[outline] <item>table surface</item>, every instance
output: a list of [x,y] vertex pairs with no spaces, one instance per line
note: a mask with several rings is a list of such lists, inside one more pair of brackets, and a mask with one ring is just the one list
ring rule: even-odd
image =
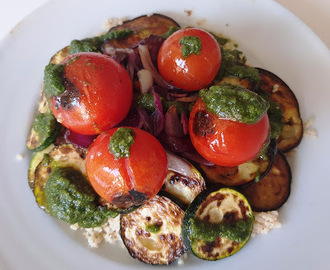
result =
[[[274,0],[289,10],[299,18],[313,30],[320,38],[324,42],[329,49],[330,47],[330,0]],[[22,19],[49,0],[0,0],[0,40],[18,24]]]

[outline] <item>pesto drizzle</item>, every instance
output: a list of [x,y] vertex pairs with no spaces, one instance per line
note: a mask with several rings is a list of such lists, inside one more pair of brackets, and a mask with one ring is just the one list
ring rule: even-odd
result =
[[51,112],[47,113],[38,113],[35,118],[32,124],[32,129],[37,133],[38,137],[38,146],[35,150],[35,151],[39,151],[48,146],[55,138],[58,132],[61,127],[61,126],[57,121],[53,114]]
[[65,87],[63,83],[64,70],[64,66],[60,64],[54,64],[50,63],[45,67],[44,74],[44,92],[46,96],[47,100],[54,96],[56,96],[64,92],[65,91]]
[[225,76],[231,76],[236,77],[241,79],[245,78],[256,83],[259,83],[261,79],[259,73],[257,69],[253,67],[242,65],[236,65],[234,66],[228,67],[225,71]]
[[175,32],[179,30],[181,28],[177,27],[171,26],[168,31],[162,34],[161,36],[165,39],[166,39]]
[[118,39],[122,39],[127,37],[133,33],[133,31],[129,29],[122,29],[124,30],[112,31],[111,31],[106,34],[98,36],[91,38],[87,38],[80,40],[75,40],[71,41],[70,48],[70,54],[81,52],[100,52],[101,50],[101,46],[108,40]]
[[248,90],[242,86],[229,84],[230,83],[223,83],[220,85],[210,87],[209,90],[203,88],[200,92],[200,96],[205,105],[207,110],[212,113],[219,117],[229,119],[231,120],[249,124],[254,124],[258,122],[261,118],[267,111],[269,107],[269,103],[260,96],[254,92]]
[[111,137],[110,140],[108,147],[109,150],[113,155],[116,159],[128,157],[130,156],[130,148],[134,142],[135,133],[133,129],[129,128],[125,128],[121,127],[116,130]]
[[192,240],[199,239],[209,242],[215,241],[218,236],[226,238],[240,243],[245,241],[250,235],[252,230],[253,224],[253,218],[251,217],[245,220],[241,219],[234,224],[230,224],[226,222],[214,223],[206,222],[198,218],[191,218],[190,221],[191,236]]
[[96,227],[101,225],[110,217],[114,217],[118,215],[116,212],[106,209],[98,204],[98,196],[87,180],[84,177],[81,172],[71,167],[56,167],[50,175],[45,186],[45,191],[47,206],[49,213],[53,216],[70,224],[78,223],[79,226],[86,228]]
[[182,45],[181,49],[181,53],[183,57],[183,58],[187,58],[189,55],[194,54],[199,55],[201,51],[202,47],[202,44],[200,38],[196,36],[184,36],[179,40],[179,44]]

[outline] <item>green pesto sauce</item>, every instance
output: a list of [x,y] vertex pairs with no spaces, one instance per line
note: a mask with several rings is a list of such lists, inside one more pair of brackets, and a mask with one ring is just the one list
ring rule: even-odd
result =
[[106,34],[98,36],[91,38],[87,38],[80,40],[75,40],[71,41],[70,46],[70,54],[81,52],[99,52],[101,51],[101,47],[108,39],[112,40],[113,39],[121,39],[125,38],[133,33],[133,31],[129,29],[125,29],[123,30],[115,31],[111,31]]
[[[268,146],[270,145],[271,139],[271,137],[270,134],[262,146],[260,151],[257,156],[257,157],[263,159],[261,160],[267,161],[269,156],[268,155]],[[261,179],[255,178],[255,181],[257,182]]]
[[44,80],[43,78],[44,84],[44,92],[46,96],[46,98],[50,99],[51,97],[56,96],[60,94],[65,91],[65,87],[63,83],[64,70],[64,66],[60,64],[52,64],[50,63],[45,67],[44,72]]
[[222,37],[214,34],[212,33],[211,33],[212,35],[216,40],[220,47],[222,47],[227,44],[230,40],[227,38]]
[[[151,94],[142,94],[138,97],[137,101],[137,105],[141,108],[146,110],[149,114],[152,114],[156,109],[155,105],[154,104],[154,95],[150,93]],[[183,105],[181,102],[173,100],[174,101],[166,100],[162,97],[160,97],[162,103],[163,111],[165,112],[172,106],[176,106],[177,112],[179,116],[182,112],[187,110]]]
[[186,114],[188,110],[184,106],[184,104],[178,101],[174,100],[170,101],[172,100],[164,100],[164,102],[162,102],[164,112],[166,112],[170,107],[175,106],[176,108],[177,114],[180,115],[181,115],[182,112],[186,112]]
[[149,113],[153,113],[156,109],[155,105],[154,104],[154,95],[151,93],[147,93],[149,94],[142,94],[138,97],[137,101],[137,105],[141,108],[146,110]]
[[254,92],[248,90],[241,86],[224,83],[216,86],[211,86],[209,90],[205,89],[201,90],[200,93],[201,98],[205,105],[207,110],[220,117],[244,123],[251,124],[257,123],[266,112],[270,104],[260,96]]
[[102,207],[97,204],[97,195],[91,186],[79,171],[69,167],[58,167],[54,169],[46,183],[45,187],[45,191],[47,206],[51,215],[70,224],[78,223],[79,226],[86,228],[94,227],[102,225],[109,217],[114,217],[118,214],[114,212]]
[[235,66],[239,63],[240,64],[245,64],[246,60],[246,59],[242,52],[236,49],[233,50],[225,49],[222,48],[221,51],[222,56],[221,65],[216,78],[219,79],[223,78],[226,74],[226,71],[231,67]]
[[258,94],[264,98],[266,100],[267,100],[270,105],[267,113],[268,113],[270,128],[270,138],[274,138],[274,139],[280,134],[282,130],[284,125],[283,118],[283,110],[279,104],[279,103],[270,99],[270,94],[262,89],[258,88]]
[[153,225],[147,225],[146,227],[146,231],[151,233],[155,233],[159,231],[160,230],[160,226],[156,224],[151,224]]
[[194,54],[199,55],[202,48],[202,44],[200,38],[196,36],[184,36],[179,40],[179,44],[182,45],[181,49],[181,53],[183,57],[183,58],[187,58],[189,55]]
[[258,70],[256,68],[248,66],[235,65],[228,68],[225,72],[225,76],[230,76],[237,77],[241,79],[245,78],[250,80],[251,81],[258,83],[260,82],[260,78]]
[[161,35],[164,39],[166,39],[175,32],[179,30],[181,28],[177,27],[171,26],[168,31]]
[[111,137],[110,139],[109,146],[108,145],[109,150],[113,155],[116,159],[122,158],[131,156],[130,155],[130,148],[134,142],[135,133],[133,129],[129,128],[124,128],[122,127],[117,129]]
[[32,128],[38,135],[38,137],[39,145],[43,145],[60,127],[60,125],[52,113],[38,113],[35,118],[32,124]]
[[232,240],[241,243],[248,239],[252,231],[253,223],[253,218],[251,217],[246,220],[239,220],[233,225],[225,222],[215,223],[205,222],[198,218],[190,218],[190,236],[193,241],[197,239],[203,240],[209,242],[215,241],[218,236]]
[[282,130],[284,125],[283,120],[283,111],[279,104],[277,102],[271,101],[270,102],[270,106],[268,110],[268,114],[270,127],[270,136],[271,138],[275,138],[280,134]]

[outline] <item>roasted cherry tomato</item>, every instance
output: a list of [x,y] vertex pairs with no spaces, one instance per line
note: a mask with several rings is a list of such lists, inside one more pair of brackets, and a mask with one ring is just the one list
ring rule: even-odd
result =
[[[90,147],[86,159],[86,164],[87,174],[92,186],[99,195],[108,202],[112,204],[115,208],[126,209],[136,205],[140,205],[146,200],[153,197],[158,193],[162,186],[167,173],[167,157],[164,149],[157,139],[147,132],[140,129],[128,127],[123,127],[119,128],[114,128],[100,134]],[[129,148],[129,155],[124,157],[118,157],[111,150],[113,141],[121,150],[128,146],[124,142],[127,138],[120,133],[116,140],[114,139],[119,129],[127,129],[133,132],[132,137],[131,144]]]
[[225,166],[236,166],[252,159],[256,157],[262,149],[262,148],[267,141],[269,133],[269,121],[266,113],[256,124],[248,124],[221,118],[216,115],[211,113],[206,110],[205,105],[201,99],[198,99],[191,112],[189,122],[189,131],[191,140],[196,150],[206,159],[215,164]]
[[[176,32],[164,41],[158,53],[158,68],[160,73],[164,78],[165,80],[178,87],[189,91],[193,91],[201,89],[209,85],[215,77],[220,67],[221,59],[221,51],[217,42],[213,36],[206,31],[194,28],[186,28]],[[188,50],[188,55],[186,55],[187,51]],[[192,52],[189,54],[190,49]]]
[[131,80],[126,70],[117,62],[108,56],[98,53],[77,53],[70,56],[64,60],[64,79],[65,91],[61,94],[52,98],[52,111],[57,120],[66,127],[75,132],[88,135],[98,134],[102,131],[110,129],[122,121],[128,112],[132,102],[133,93]]

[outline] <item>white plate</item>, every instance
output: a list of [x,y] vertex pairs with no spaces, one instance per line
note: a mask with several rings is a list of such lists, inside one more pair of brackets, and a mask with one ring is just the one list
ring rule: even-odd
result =
[[[280,211],[281,229],[275,229],[267,235],[260,235],[252,239],[242,251],[227,259],[213,263],[190,258],[180,268],[194,269],[220,267],[233,270],[238,269],[329,269],[330,234],[329,225],[330,220],[329,197],[330,184],[328,171],[329,163],[329,146],[330,130],[328,122],[330,93],[329,89],[330,61],[329,51],[312,31],[285,9],[271,1],[191,0],[142,1],[68,0],[59,0],[50,2],[26,18],[13,33],[5,38],[0,45],[1,103],[0,110],[2,131],[0,139],[1,159],[0,170],[1,174],[0,197],[1,220],[0,225],[0,269],[81,269],[144,269],[148,266],[130,258],[126,251],[113,246],[106,245],[97,250],[89,248],[85,240],[79,232],[70,231],[67,226],[46,215],[36,204],[27,183],[27,170],[29,162],[29,155],[25,148],[25,141],[31,121],[32,114],[41,84],[44,68],[52,54],[69,43],[73,39],[88,37],[103,31],[102,25],[107,18],[130,17],[157,12],[172,16],[177,22],[193,25],[201,22],[203,27],[216,32],[221,32],[236,40],[252,64],[268,69],[277,74],[294,90],[300,103],[303,120],[316,119],[312,127],[318,131],[318,139],[308,137],[304,138],[291,164],[293,173],[292,194],[288,202]],[[18,154],[23,154],[23,160],[16,159]],[[192,11],[191,17],[187,15],[187,10]],[[179,267],[175,263],[172,267]]]

